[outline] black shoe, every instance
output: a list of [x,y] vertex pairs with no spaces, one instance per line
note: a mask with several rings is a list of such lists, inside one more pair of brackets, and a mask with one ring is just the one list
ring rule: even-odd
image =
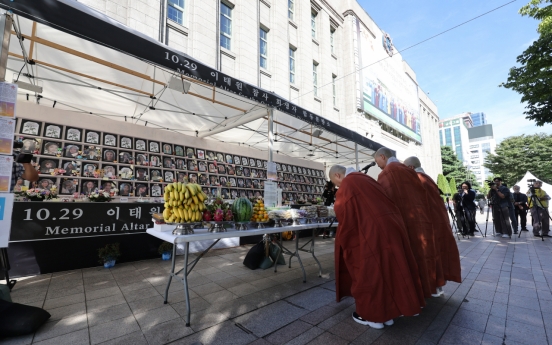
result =
[[545,235],[542,235],[542,237],[547,237],[552,238],[552,235],[547,234],[543,234]]
[[475,236],[473,232],[469,232],[471,233],[468,233],[468,235],[474,237]]

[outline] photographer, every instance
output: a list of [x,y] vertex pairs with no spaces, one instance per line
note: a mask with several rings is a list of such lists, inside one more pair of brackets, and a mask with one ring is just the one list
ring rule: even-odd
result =
[[476,206],[474,202],[476,194],[474,190],[472,190],[470,182],[466,181],[461,184],[461,200],[465,219],[468,223],[469,229],[469,235],[474,237],[475,227],[475,220]]
[[493,180],[494,181],[489,183],[490,190],[487,197],[490,201],[492,208],[493,221],[496,229],[496,235],[505,238],[511,238],[512,230],[509,215],[508,205],[510,202],[510,190],[502,185],[502,179],[498,177]]
[[12,177],[11,181],[10,192],[13,192],[15,186],[18,179],[23,179],[32,182],[38,181],[39,177],[38,173],[34,166],[29,162],[23,163],[19,163],[14,161],[12,168]]
[[550,229],[549,228],[548,200],[550,200],[550,196],[542,188],[542,181],[537,180],[533,184],[527,193],[528,201],[528,205],[530,209],[532,218],[533,232],[534,236],[540,236],[540,231],[542,231],[542,237],[552,237],[549,234]]
[[520,193],[520,188],[517,184],[513,186],[514,193],[513,193],[515,213],[515,217],[518,222],[521,226],[521,231],[528,231],[526,228],[527,216],[527,212],[529,208],[527,203],[528,201],[527,195]]
[[464,213],[462,203],[462,197],[463,193],[462,189],[458,189],[458,192],[456,193],[452,196],[452,200],[456,217],[456,221],[458,230],[464,235],[466,235],[469,233],[469,229],[466,222],[465,221]]
[[330,181],[328,181],[325,186],[324,189],[322,196],[325,200],[324,205],[326,206],[330,206],[334,203],[335,199],[335,192],[336,192],[334,184]]

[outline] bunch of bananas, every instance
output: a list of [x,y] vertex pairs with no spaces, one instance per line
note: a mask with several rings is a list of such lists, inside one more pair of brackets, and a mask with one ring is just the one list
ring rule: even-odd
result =
[[175,182],[165,186],[164,198],[165,202],[164,206],[163,217],[166,223],[174,223],[197,222],[202,220],[202,213],[205,208],[204,200],[208,198],[203,192],[198,184]]

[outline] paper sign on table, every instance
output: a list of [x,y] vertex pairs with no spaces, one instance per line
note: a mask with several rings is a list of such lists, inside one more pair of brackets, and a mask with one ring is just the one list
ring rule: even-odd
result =
[[13,145],[15,128],[16,120],[12,118],[4,117],[0,117],[0,154],[11,155],[13,150]]
[[0,192],[10,192],[11,180],[12,176],[13,160],[13,156],[0,156]]
[[0,248],[4,248],[8,247],[9,240],[11,228],[11,222],[14,199],[14,194],[8,193],[0,194]]

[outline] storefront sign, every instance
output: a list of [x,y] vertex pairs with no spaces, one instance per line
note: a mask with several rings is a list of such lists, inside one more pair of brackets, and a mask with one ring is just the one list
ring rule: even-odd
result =
[[152,214],[162,212],[163,206],[159,204],[129,203],[99,203],[27,202],[16,202],[13,209],[12,226],[10,242],[63,239],[103,236],[122,235],[144,233],[148,228],[153,227]]

